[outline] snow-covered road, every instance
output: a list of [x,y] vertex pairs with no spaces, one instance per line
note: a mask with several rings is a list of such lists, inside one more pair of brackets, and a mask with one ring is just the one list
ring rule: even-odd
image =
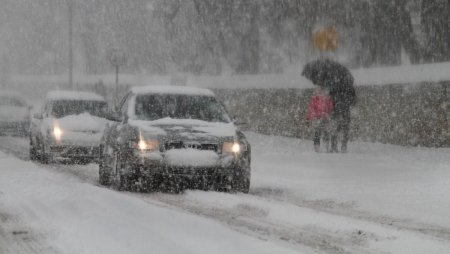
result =
[[352,143],[348,154],[315,154],[308,141],[248,133],[253,149],[252,185],[249,195],[196,191],[189,191],[176,195],[161,193],[123,193],[97,186],[97,165],[78,166],[72,165],[39,165],[27,161],[28,144],[25,139],[0,137],[0,186],[0,253],[234,253],[447,253],[450,245],[450,149],[406,148],[380,144]]

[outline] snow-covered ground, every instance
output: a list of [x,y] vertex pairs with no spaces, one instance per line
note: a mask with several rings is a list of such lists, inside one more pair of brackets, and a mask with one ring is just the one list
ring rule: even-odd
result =
[[0,138],[0,182],[0,253],[212,253],[447,253],[450,248],[450,161],[450,149],[407,148],[388,145],[352,142],[348,154],[315,154],[309,141],[248,133],[253,152],[251,190],[249,195],[196,191],[187,191],[182,194],[151,193],[147,194],[120,192],[97,186],[97,165],[78,166],[72,165],[39,165],[27,161],[27,143],[24,139],[4,137]]

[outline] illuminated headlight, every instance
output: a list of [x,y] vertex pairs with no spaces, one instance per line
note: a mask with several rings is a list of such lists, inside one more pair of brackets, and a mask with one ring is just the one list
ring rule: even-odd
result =
[[243,149],[242,148],[243,145],[242,145],[237,142],[225,142],[223,145],[223,152],[226,153],[231,153],[236,154],[240,153]]
[[53,134],[56,141],[60,141],[62,137],[63,133],[62,129],[58,126],[54,126],[53,130]]
[[159,141],[157,140],[148,140],[140,139],[137,143],[133,142],[131,144],[132,147],[140,151],[145,152],[158,151],[159,149]]

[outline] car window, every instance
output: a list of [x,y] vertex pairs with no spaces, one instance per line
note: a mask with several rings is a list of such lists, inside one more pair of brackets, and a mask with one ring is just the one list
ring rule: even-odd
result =
[[231,122],[224,108],[214,97],[208,96],[172,95],[140,95],[136,97],[135,112],[136,118],[142,120],[155,120],[168,117],[176,119],[190,119],[201,120],[211,122]]
[[84,113],[88,113],[94,116],[105,117],[107,112],[107,106],[106,102],[100,101],[76,100],[59,100],[57,101],[53,101],[51,111],[51,115],[57,118],[59,118],[70,115],[76,115]]
[[127,114],[129,101],[131,97],[131,94],[127,94],[123,99],[120,105],[120,107],[119,111],[121,115],[121,116],[125,116]]

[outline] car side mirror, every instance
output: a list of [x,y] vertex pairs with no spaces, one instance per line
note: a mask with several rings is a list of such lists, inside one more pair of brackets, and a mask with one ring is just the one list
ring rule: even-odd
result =
[[109,113],[108,112],[106,119],[110,120],[111,121],[120,122],[124,119],[123,118],[119,112],[113,111]]
[[36,113],[32,116],[36,119],[42,120],[43,118],[43,114],[41,113]]
[[242,120],[235,117],[233,117],[233,123],[238,126],[246,125],[247,123],[248,122],[242,121]]

